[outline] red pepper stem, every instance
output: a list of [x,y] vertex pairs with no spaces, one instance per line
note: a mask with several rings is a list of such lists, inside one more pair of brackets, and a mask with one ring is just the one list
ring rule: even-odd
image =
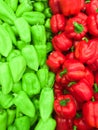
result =
[[96,101],[95,100],[93,96],[92,98],[92,102]]
[[77,126],[74,125],[73,128],[73,130],[77,130]]
[[67,104],[70,100],[71,99],[64,99],[60,100],[60,105],[62,106],[66,106]]
[[69,88],[71,86],[77,83],[74,81],[72,83],[71,81],[68,85]]
[[94,91],[97,92],[98,92],[98,87],[96,83],[94,83]]
[[84,28],[83,25],[76,22],[72,23],[74,24],[75,30],[76,33],[80,33],[83,32]]
[[60,72],[60,77],[61,77],[68,72],[67,71],[65,68],[64,70]]
[[85,0],[85,3],[88,3],[92,0]]
[[98,7],[96,10],[97,14],[98,12]]
[[88,42],[88,38],[87,37],[83,37],[82,40],[86,40],[84,41]]

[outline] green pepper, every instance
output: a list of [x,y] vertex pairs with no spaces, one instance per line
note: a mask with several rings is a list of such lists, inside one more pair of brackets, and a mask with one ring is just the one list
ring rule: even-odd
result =
[[37,71],[37,75],[39,79],[41,87],[42,88],[46,87],[46,85],[48,81],[48,74],[49,72],[47,68],[41,68]]
[[5,0],[6,3],[11,7],[14,12],[15,12],[18,6],[18,0]]
[[24,12],[22,16],[30,25],[39,24],[44,24],[45,22],[45,15],[42,13],[37,11],[34,11],[30,12]]
[[50,30],[50,18],[47,18],[45,22],[45,28],[48,30]]
[[22,86],[21,81],[14,83],[12,87],[12,92],[17,93],[22,90]]
[[28,23],[23,17],[18,17],[20,18],[17,18],[14,22],[16,28],[21,40],[22,40],[27,43],[31,41],[31,34],[30,27]]
[[7,128],[7,111],[3,109],[1,109],[0,112],[0,130],[6,130]]
[[55,80],[55,74],[54,73],[50,71],[48,74],[48,79],[47,86],[52,88],[54,84]]
[[16,45],[19,50],[20,50],[26,46],[28,44],[26,42],[19,40],[18,42],[17,40],[17,45]]
[[40,115],[43,121],[46,121],[51,115],[53,110],[54,96],[53,89],[49,87],[44,87],[41,92],[39,101],[39,105]]
[[26,62],[23,56],[21,55],[19,55],[13,58],[9,61],[8,61],[11,72],[13,79],[14,82],[17,82],[21,79],[24,72],[26,68]]
[[13,104],[13,98],[14,98],[12,94],[3,94],[0,90],[0,104],[2,107],[2,108],[6,109],[10,108]]
[[35,109],[34,105],[30,99],[24,91],[19,91],[19,93],[15,96],[14,101],[13,101],[16,106],[16,108],[17,106],[20,111],[21,112],[26,115],[30,117],[34,117],[35,115]]
[[36,1],[38,2],[34,2],[33,7],[34,7],[34,11],[37,11],[42,12],[43,11],[45,7],[44,8],[44,3],[40,1]]
[[43,66],[45,64],[47,56],[46,47],[46,45],[34,45],[35,48],[38,56],[39,66]]
[[16,16],[18,17],[23,16],[21,15],[25,12],[28,12],[33,10],[33,7],[31,3],[29,2],[23,2],[22,4],[21,2],[16,11]]
[[27,2],[25,3],[30,2],[32,1],[28,0],[19,0],[19,3],[22,3]]
[[15,119],[16,111],[15,109],[9,109],[11,108],[7,109],[7,116],[8,114],[7,122],[7,126],[12,125],[12,123],[13,123]]
[[16,17],[13,10],[9,7],[5,1],[1,0],[0,3],[0,19],[3,20],[3,21],[8,23],[9,24],[13,25],[16,18]]
[[51,53],[49,52],[53,51],[53,46],[51,42],[49,40],[46,45],[46,49],[47,53]]
[[52,13],[50,7],[46,7],[48,8],[45,8],[44,13],[47,18],[51,18],[52,17]]
[[9,94],[7,93],[11,92],[13,84],[13,80],[10,69],[8,63],[9,62],[3,62],[5,63],[1,63],[0,66],[0,81],[2,88],[2,92],[5,94]]
[[35,127],[34,130],[55,130],[56,126],[56,121],[52,118],[51,117],[49,118],[45,121],[44,122],[41,118]]
[[33,45],[26,45],[23,49],[22,47],[21,53],[22,51],[22,54],[24,57],[26,61],[27,66],[32,69],[36,71],[38,70],[39,65],[38,56],[36,51]]
[[6,23],[3,24],[3,25],[9,34],[10,38],[11,39],[13,44],[16,45],[16,38],[15,34],[12,29],[10,25]]
[[[12,41],[10,37],[8,32],[7,31],[4,27],[5,26],[0,25],[0,54],[6,57],[7,57],[9,53],[12,49]],[[0,1],[0,3],[1,3],[1,2]]]
[[37,76],[34,72],[28,72],[24,74],[22,78],[22,89],[29,95],[27,96],[31,96],[32,98],[32,96],[40,93],[40,83]]
[[15,125],[9,125],[7,130],[17,130],[17,129]]
[[15,123],[14,123],[17,129],[18,130],[30,130],[30,120],[28,116],[23,116],[15,119]]
[[43,25],[33,25],[31,28],[32,42],[34,45],[45,45],[46,43],[46,35],[45,26]]

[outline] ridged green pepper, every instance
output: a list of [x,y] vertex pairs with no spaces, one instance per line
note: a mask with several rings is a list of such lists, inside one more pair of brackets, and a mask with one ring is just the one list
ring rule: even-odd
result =
[[49,87],[44,87],[41,92],[39,101],[39,105],[40,115],[43,121],[46,121],[51,115],[53,110],[54,96],[53,89]]
[[[9,53],[12,49],[12,41],[10,37],[8,32],[7,31],[4,27],[5,26],[0,25],[0,54],[6,57],[7,57]],[[0,3],[1,3],[1,2],[0,1]]]
[[29,96],[31,97],[35,95],[40,93],[40,87],[41,89],[40,84],[40,83],[38,78],[36,74],[33,72],[28,72],[24,74],[22,78],[22,88],[28,95]]
[[56,126],[56,121],[52,118],[51,117],[49,118],[45,121],[44,122],[41,118],[38,123],[34,129],[35,130],[55,130]]
[[9,24],[13,25],[16,18],[16,17],[13,10],[9,7],[5,1],[1,0],[0,3],[0,19],[3,20],[3,21],[8,23]]
[[42,88],[46,87],[48,80],[48,74],[49,72],[47,68],[41,68],[37,71],[37,75],[40,82],[41,88]]
[[21,40],[27,43],[31,41],[31,34],[30,27],[28,23],[23,17],[18,17],[20,18],[17,18],[14,22],[16,28]]
[[30,12],[24,12],[22,16],[30,25],[40,24],[44,24],[45,22],[45,15],[42,13],[37,11],[34,11]]
[[2,87],[2,92],[5,94],[7,94],[11,92],[13,84],[13,79],[11,73],[10,68],[8,64],[8,62],[3,62],[5,63],[1,63],[0,66],[0,83]]
[[16,11],[16,16],[18,17],[23,16],[21,15],[25,12],[28,12],[33,10],[33,7],[31,3],[29,2],[22,2],[24,3],[20,3]]
[[33,25],[31,28],[32,42],[34,45],[45,45],[46,43],[46,35],[45,26],[43,25]]
[[26,62],[23,56],[22,55],[18,55],[20,56],[17,56],[13,58],[9,61],[8,61],[11,72],[13,79],[14,82],[17,82],[21,79],[24,72],[26,68]]
[[34,117],[35,115],[35,109],[34,105],[30,99],[24,91],[20,91],[14,98],[13,100],[15,101],[13,101],[16,106],[20,111],[21,112],[26,115],[30,117]]
[[28,116],[23,116],[15,119],[15,123],[14,123],[17,129],[18,130],[30,130],[30,120]]
[[21,53],[22,51],[22,54],[24,57],[26,61],[27,66],[32,69],[36,71],[38,70],[39,65],[38,56],[36,50],[33,45],[26,45],[23,49],[22,47]]
[[3,109],[1,109],[0,112],[0,130],[6,130],[7,128],[7,111]]
[[43,66],[45,64],[47,56],[46,47],[46,45],[34,45],[35,48],[38,56],[39,66]]

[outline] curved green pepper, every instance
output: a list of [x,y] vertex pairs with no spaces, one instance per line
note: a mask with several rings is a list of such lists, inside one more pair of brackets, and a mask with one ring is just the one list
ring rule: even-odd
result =
[[35,130],[55,130],[56,126],[56,122],[53,118],[49,118],[45,121],[44,122],[41,118],[38,123],[34,129]]
[[22,51],[22,54],[24,57],[26,61],[27,66],[32,69],[36,71],[38,70],[39,65],[38,56],[36,51],[33,45],[26,45],[23,49],[22,47],[21,53]]
[[29,96],[33,96],[34,95],[39,94],[40,90],[40,83],[37,76],[34,72],[28,72],[24,74],[22,78],[22,88]]
[[44,87],[41,92],[39,101],[39,105],[40,115],[43,121],[46,121],[51,115],[53,110],[54,96],[53,89],[49,87]]
[[20,91],[15,97],[13,100],[15,101],[13,101],[16,106],[20,111],[21,112],[26,115],[30,117],[34,117],[35,115],[35,108],[33,103],[24,91]]
[[22,17],[18,18],[14,21],[14,23],[16,28],[21,40],[22,40],[27,43],[31,41],[31,34],[30,27],[27,21]]
[[9,53],[12,49],[12,41],[10,37],[8,32],[7,31],[4,27],[5,26],[0,25],[0,51],[1,55],[5,56],[6,57],[7,57]]
[[24,12],[22,16],[30,25],[39,24],[44,24],[45,22],[45,15],[42,13],[37,11],[34,11],[30,12]]
[[2,109],[0,111],[0,130],[6,130],[7,128],[7,111]]
[[13,80],[9,66],[7,62],[3,62],[5,63],[1,63],[0,66],[0,83],[2,87],[2,92],[5,94],[7,94],[11,92],[13,84]]
[[22,4],[21,2],[16,11],[16,16],[18,17],[23,16],[21,15],[25,12],[28,12],[33,10],[33,7],[31,3],[29,2],[23,2]]

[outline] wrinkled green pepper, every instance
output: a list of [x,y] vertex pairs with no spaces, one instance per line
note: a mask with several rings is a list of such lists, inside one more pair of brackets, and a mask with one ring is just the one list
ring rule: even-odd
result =
[[38,56],[36,51],[33,45],[26,45],[23,49],[22,47],[21,53],[22,51],[22,54],[24,57],[26,61],[27,66],[32,69],[36,71],[38,70],[39,65]]
[[32,44],[33,43],[35,45],[45,45],[46,43],[46,35],[45,26],[43,25],[33,25],[31,28]]
[[42,12],[43,11],[45,7],[44,8],[44,3],[41,1],[36,1],[38,2],[34,2],[33,7],[34,7],[34,11]]
[[45,22],[45,15],[43,13],[36,11],[32,12],[24,12],[22,16],[30,25],[39,24],[44,24]]
[[44,122],[41,118],[38,123],[35,127],[34,130],[55,130],[56,125],[56,121],[52,118],[51,117],[49,118],[45,121]]
[[39,105],[40,115],[43,121],[46,121],[51,115],[53,110],[54,96],[53,89],[49,87],[44,87],[41,92],[39,101]]
[[31,34],[30,27],[28,23],[23,17],[18,17],[20,18],[17,18],[14,22],[16,28],[21,40],[27,43],[31,41]]
[[20,111],[21,112],[26,115],[30,117],[34,117],[35,115],[35,109],[34,105],[30,99],[24,91],[20,91],[15,97],[13,100],[13,101],[16,106],[16,108],[17,106]]
[[7,128],[7,111],[3,109],[0,109],[0,130],[6,130]]
[[28,95],[28,96],[32,97],[32,96],[40,93],[40,84],[39,80],[37,76],[34,72],[28,72],[24,74],[22,78],[22,88]]

